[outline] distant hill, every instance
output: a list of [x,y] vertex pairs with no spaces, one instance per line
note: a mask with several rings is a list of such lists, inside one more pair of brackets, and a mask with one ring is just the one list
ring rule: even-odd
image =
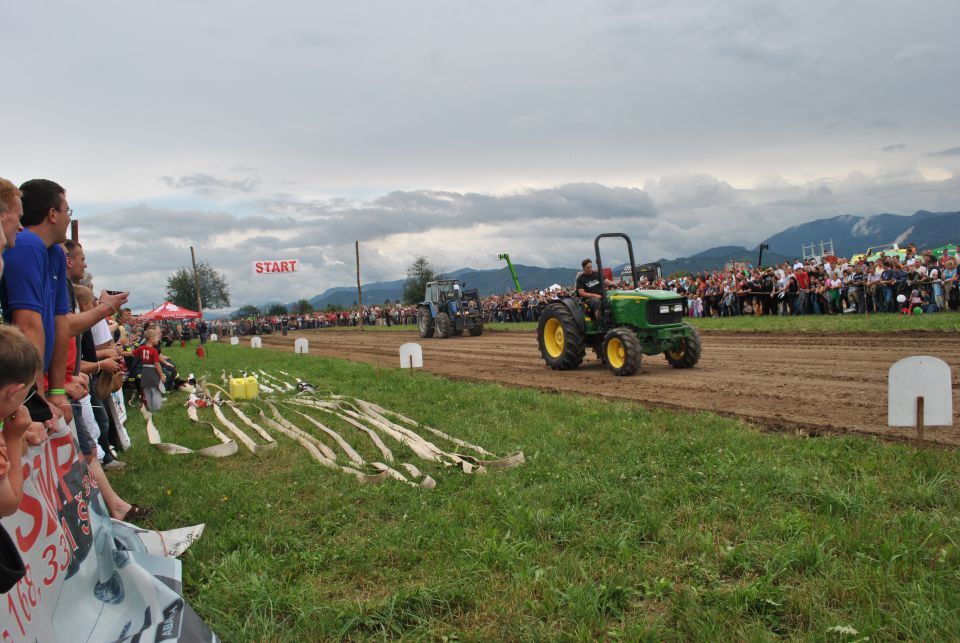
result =
[[910,216],[883,214],[866,217],[847,215],[818,220],[791,227],[766,239],[772,251],[792,257],[801,257],[803,245],[833,240],[834,254],[845,257],[864,252],[868,247],[893,242],[903,245],[909,242],[916,244],[918,248],[939,246],[947,243],[960,242],[960,212],[940,213],[920,211]]
[[[658,260],[661,264],[661,268],[664,275],[669,275],[679,272],[687,272],[694,274],[703,271],[710,271],[722,268],[726,263],[732,260],[756,265],[759,257],[759,249],[749,250],[745,247],[731,246],[719,246],[688,257],[677,258],[671,260],[663,258]],[[769,250],[765,250],[762,257],[763,265],[767,266],[786,261],[791,257]]]
[[[445,273],[442,278],[456,278],[464,282],[467,288],[478,288],[481,297],[514,291],[515,287],[508,268],[504,267],[497,269],[479,270],[464,268]],[[535,289],[543,289],[555,283],[566,285],[572,284],[578,270],[573,268],[542,268],[513,264],[522,288],[526,290]],[[402,299],[404,280],[371,283],[361,286],[364,304],[381,305],[386,301],[396,301]],[[324,309],[329,305],[352,306],[357,300],[356,287],[335,287],[309,300],[315,309]]]

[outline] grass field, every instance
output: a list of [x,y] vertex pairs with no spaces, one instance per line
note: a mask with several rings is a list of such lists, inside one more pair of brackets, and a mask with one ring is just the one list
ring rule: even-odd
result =
[[[363,398],[501,454],[523,449],[528,463],[508,471],[471,475],[422,462],[397,444],[393,451],[437,479],[437,488],[427,491],[392,482],[369,486],[316,464],[299,445],[278,434],[278,449],[260,459],[243,450],[224,460],[162,455],[147,444],[140,415],[132,412],[128,426],[136,445],[123,457],[130,465],[110,478],[126,499],[158,507],[150,525],[161,529],[206,522],[205,535],[183,556],[186,598],[225,641],[300,641],[345,638],[472,640],[767,640],[779,638],[829,640],[957,640],[960,636],[960,465],[954,451],[923,450],[859,438],[810,438],[764,433],[751,426],[709,414],[651,412],[634,405],[438,379],[432,375],[216,344],[202,367],[189,349],[165,349],[184,372],[239,371],[244,368],[282,369],[334,392]],[[187,422],[181,394],[173,394],[155,419],[164,439],[198,449],[216,440]],[[345,426],[337,427],[356,447],[367,444]]]

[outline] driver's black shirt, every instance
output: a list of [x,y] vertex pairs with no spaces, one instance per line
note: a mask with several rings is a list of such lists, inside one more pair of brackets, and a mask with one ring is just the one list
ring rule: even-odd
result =
[[602,295],[602,277],[599,272],[595,271],[589,274],[583,273],[579,275],[576,281],[576,286],[578,294],[581,289],[588,292],[600,295]]

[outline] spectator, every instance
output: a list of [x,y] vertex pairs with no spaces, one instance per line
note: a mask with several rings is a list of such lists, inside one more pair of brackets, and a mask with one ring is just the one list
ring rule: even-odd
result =
[[160,384],[164,378],[161,363],[160,353],[157,349],[160,336],[159,329],[151,328],[144,332],[145,343],[135,349],[133,354],[140,359],[142,365],[141,378],[141,388],[146,408],[151,412],[159,410],[162,402]]
[[39,406],[33,419],[44,422],[47,430],[55,430],[57,420],[62,416],[68,423],[73,417],[66,394],[65,385],[68,328],[66,316],[69,311],[65,254],[59,245],[65,241],[72,211],[67,202],[65,189],[51,181],[36,179],[25,183],[20,187],[23,212],[20,223],[26,228],[17,235],[15,245],[4,253],[5,271],[0,283],[0,305],[3,309],[4,321],[16,325],[37,348],[43,361],[43,373],[36,378],[37,398],[47,403],[48,412],[43,412]]
[[25,447],[23,437],[31,422],[29,413],[23,405],[33,387],[43,363],[35,346],[14,326],[0,326],[0,430],[0,516],[9,516],[17,510],[22,496],[23,472],[21,458]]

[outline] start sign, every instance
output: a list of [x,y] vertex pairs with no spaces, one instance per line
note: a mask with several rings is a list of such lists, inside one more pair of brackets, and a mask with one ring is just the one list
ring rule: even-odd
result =
[[288,273],[296,272],[296,267],[299,260],[281,260],[279,261],[258,261],[254,262],[254,273],[259,274]]

